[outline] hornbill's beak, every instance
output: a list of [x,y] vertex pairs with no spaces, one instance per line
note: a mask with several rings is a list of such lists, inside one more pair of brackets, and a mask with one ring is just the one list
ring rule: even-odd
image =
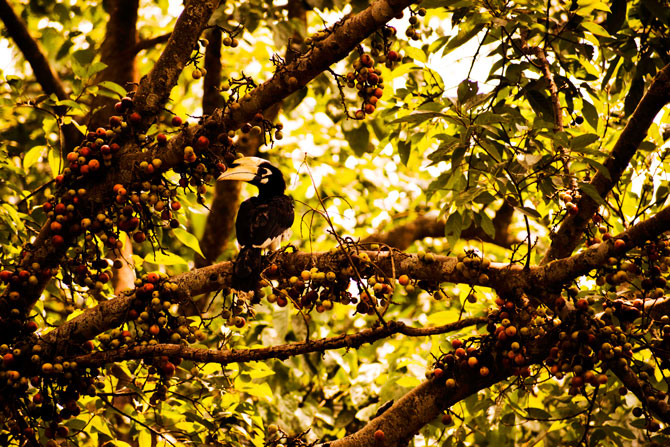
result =
[[267,162],[267,160],[257,157],[243,157],[234,161],[230,168],[221,174],[218,178],[219,181],[224,180],[231,180],[250,181],[254,179],[258,172],[258,166],[263,163]]

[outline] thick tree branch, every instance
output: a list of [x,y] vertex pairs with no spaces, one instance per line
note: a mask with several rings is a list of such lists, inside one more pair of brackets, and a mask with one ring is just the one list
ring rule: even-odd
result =
[[358,14],[351,15],[337,23],[326,38],[318,42],[308,51],[293,62],[279,68],[273,77],[247,94],[237,103],[239,107],[228,107],[215,111],[202,125],[192,126],[169,141],[164,151],[158,154],[163,161],[163,169],[169,169],[177,165],[183,158],[183,148],[190,143],[195,135],[206,133],[211,135],[210,141],[215,141],[218,134],[222,132],[237,129],[245,123],[250,121],[257,112],[265,110],[300,89],[331,65],[345,57],[364,39],[376,30],[380,28],[405,8],[414,2],[410,0],[377,0]]
[[[607,172],[598,171],[590,183],[596,190],[601,197],[605,198],[611,190],[619,181],[623,173],[637,149],[646,136],[647,132],[655,117],[664,106],[670,102],[670,65],[666,65],[656,76],[621,133],[609,157],[604,163]],[[551,245],[542,263],[569,256],[578,244],[584,230],[598,208],[598,203],[584,192],[578,204],[579,212],[575,215],[566,217],[556,234],[553,236]]]
[[[184,66],[191,56],[191,51],[183,48],[192,49],[219,1],[208,1],[198,2],[189,2],[178,19],[171,37],[163,53],[148,76],[141,81],[134,102],[135,107],[144,114],[145,119],[154,120],[167,100],[169,94]],[[113,185],[117,183],[127,185],[136,179],[139,160],[151,160],[154,155],[151,151],[144,153],[139,151],[135,140],[124,145],[118,155],[118,165],[108,171],[107,175],[87,185],[88,193],[87,198],[94,213],[108,203],[108,198]],[[52,235],[49,227],[51,222],[46,222],[32,245],[36,248],[22,258],[21,265],[25,267],[37,263],[44,267],[57,267],[71,240],[60,246],[48,243]],[[38,284],[29,286],[22,290],[20,302],[13,304],[22,309],[30,309],[49,280],[46,274],[39,278]],[[193,138],[194,134],[188,127],[183,133]]]
[[[106,26],[105,38],[100,49],[101,61],[108,66],[96,77],[96,81],[111,81],[123,87],[131,85],[137,82],[136,59],[133,50],[137,40],[137,32],[136,27],[138,16],[139,0],[114,0],[109,2],[109,19]],[[114,112],[113,105],[119,100],[101,95],[97,95],[92,105],[93,114],[89,127],[94,128],[106,125],[109,118]]]
[[147,123],[153,122],[167,102],[170,92],[175,85],[183,69],[191,58],[191,49],[195,48],[202,31],[207,24],[212,14],[219,4],[219,0],[186,2],[184,10],[178,19],[165,47],[159,58],[150,73],[141,81],[134,99],[134,106]]
[[[0,18],[3,22],[9,34],[15,42],[30,65],[37,81],[40,85],[45,93],[49,94],[53,94],[60,100],[64,100],[70,98],[61,80],[56,72],[51,66],[38,42],[32,38],[25,24],[15,13],[7,0],[0,0]],[[67,148],[73,146],[81,138],[81,134],[73,124],[69,124],[62,127],[63,136],[64,140],[62,145]],[[58,107],[55,109],[58,114],[66,114],[66,107]]]
[[107,363],[143,358],[154,358],[162,356],[176,357],[199,362],[226,364],[238,362],[260,361],[271,359],[279,359],[283,360],[297,355],[343,348],[356,349],[364,344],[371,343],[398,334],[415,337],[442,334],[462,329],[466,327],[486,323],[487,317],[473,317],[464,319],[438,327],[422,328],[407,327],[403,322],[388,322],[386,326],[363,330],[354,334],[345,334],[333,337],[310,341],[292,343],[265,348],[253,349],[214,350],[188,347],[176,344],[170,344],[147,346],[137,346],[115,350],[95,352],[73,358],[77,364],[91,366],[101,366]]
[[[456,257],[436,256],[429,263],[415,255],[398,252],[381,252],[367,251],[365,257],[353,255],[358,269],[388,276],[406,274],[416,281],[424,280],[433,283],[452,282],[489,287],[502,294],[521,290],[532,296],[537,296],[540,300],[552,291],[559,290],[572,280],[604,265],[610,257],[620,256],[626,251],[638,246],[670,229],[670,207],[666,207],[655,216],[632,227],[614,238],[626,241],[626,249],[617,249],[612,241],[601,243],[569,258],[554,261],[547,265],[525,269],[519,265],[491,263],[484,278],[482,272],[456,268],[459,262]],[[135,295],[131,293],[101,303],[65,323],[42,337],[45,342],[52,345],[66,339],[78,344],[125,322]],[[187,301],[200,294],[217,291],[230,285],[232,262],[223,262],[210,266],[193,270],[175,277],[171,281],[177,284],[182,300]],[[309,253],[305,252],[279,253],[274,260],[284,275],[293,275],[315,266],[322,271],[339,271],[349,266],[349,257],[340,252]]]
[[654,414],[666,423],[670,423],[670,406],[666,400],[667,394],[654,388],[648,383],[641,381],[638,376],[629,366],[617,361],[611,361],[609,366],[612,371],[628,390],[632,391],[639,400],[647,408]]
[[68,95],[58,75],[52,68],[37,41],[32,38],[25,24],[15,13],[7,0],[0,0],[0,18],[4,23],[7,31],[19,48],[30,65],[37,80],[46,94],[55,94],[59,100],[67,99]]

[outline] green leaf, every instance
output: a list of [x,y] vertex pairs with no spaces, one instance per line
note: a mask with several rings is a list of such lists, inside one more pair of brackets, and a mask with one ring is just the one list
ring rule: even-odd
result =
[[660,205],[664,203],[667,199],[669,193],[669,189],[667,185],[668,184],[661,184],[657,189],[655,195],[655,203],[656,205]]
[[80,110],[84,110],[84,105],[80,104],[75,101],[68,99],[64,100],[60,100],[56,102],[57,107],[58,106],[66,106],[73,109]]
[[361,157],[370,150],[370,134],[366,123],[361,123],[358,127],[354,127],[350,130],[345,130],[343,125],[343,133],[355,155]]
[[570,145],[571,149],[578,149],[586,147],[592,144],[600,139],[600,136],[592,133],[586,133],[588,134],[583,134],[576,137],[571,140]]
[[190,233],[182,228],[173,228],[173,233],[179,241],[183,243],[186,246],[190,248],[204,258],[203,254],[200,247],[198,238],[194,235]]
[[587,21],[583,21],[581,24],[582,27],[591,33],[596,36],[605,37],[610,37],[610,35],[605,28],[600,25],[596,23]]
[[460,47],[478,34],[484,28],[485,24],[481,23],[474,24],[474,25],[469,22],[464,22],[459,28],[459,33],[449,41],[444,50],[443,53],[445,55],[449,53],[455,49]]
[[495,236],[495,227],[491,218],[485,213],[482,212],[478,214],[480,221],[480,226],[485,233],[492,238],[496,237]]
[[478,86],[477,82],[472,81],[468,80],[463,80],[459,85],[457,89],[457,95],[459,103],[463,104],[469,99],[476,95],[478,91]]
[[149,253],[144,257],[144,261],[159,265],[169,265],[188,264],[186,260],[179,256],[175,254],[170,252],[165,252],[157,251],[154,253]]
[[398,144],[398,152],[402,164],[407,165],[411,152],[411,142],[410,140],[406,140],[404,141],[399,141]]
[[437,312],[431,312],[427,317],[427,322],[432,326],[441,326],[453,322],[456,317],[453,311],[439,311]]
[[417,61],[424,63],[427,62],[427,58],[425,53],[419,48],[413,47],[408,45],[403,48],[403,50],[406,55]]
[[303,87],[290,95],[283,100],[282,104],[282,108],[287,112],[291,111],[297,107],[303,100],[307,95],[308,91],[308,87]]
[[86,78],[90,78],[92,77],[99,72],[105,69],[108,66],[104,63],[99,61],[97,62],[92,63],[94,64],[90,64],[86,70]]
[[448,216],[445,226],[445,235],[447,239],[450,246],[455,247],[456,243],[460,237],[462,231],[463,219],[462,215],[458,212],[454,212]]
[[606,205],[604,200],[599,194],[593,185],[589,184],[590,183],[579,182],[580,191],[581,190],[597,203],[600,205]]
[[143,446],[146,445],[152,445],[152,438],[151,434],[148,430],[144,429],[139,429],[138,440],[138,444]]
[[59,152],[61,151],[55,147],[50,147],[48,154],[48,163],[50,167],[52,174],[54,177],[59,174],[63,164],[62,163]]
[[448,115],[438,112],[415,112],[408,115],[393,120],[388,124],[392,124],[409,123],[415,125],[419,124],[430,119],[437,117],[445,117]]
[[405,376],[402,376],[395,382],[397,386],[403,387],[406,388],[413,388],[419,385],[421,382],[418,378],[407,375],[403,375]]
[[526,207],[516,206],[515,205],[514,209],[529,217],[536,219],[541,219],[542,216],[535,209]]
[[598,112],[593,104],[583,99],[582,104],[582,113],[588,124],[596,130],[598,130]]
[[106,89],[111,91],[115,93],[120,97],[124,97],[127,93],[125,89],[117,83],[109,81],[101,81],[98,85],[98,86]]
[[608,179],[611,180],[611,177],[608,169],[602,164],[592,159],[584,157],[582,160],[585,163],[593,167],[594,168]]
[[44,154],[47,149],[45,146],[35,146],[28,150],[25,154],[23,158],[23,169],[27,170],[40,160],[40,159]]
[[528,416],[528,418],[533,419],[549,419],[553,416],[552,415],[546,411],[542,409],[534,407],[526,408],[526,412]]

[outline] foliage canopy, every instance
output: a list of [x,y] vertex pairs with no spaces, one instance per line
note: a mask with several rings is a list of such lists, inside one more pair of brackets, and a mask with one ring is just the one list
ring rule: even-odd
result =
[[[170,445],[295,446],[478,445],[668,445],[670,344],[668,163],[670,8],[661,0],[557,1],[339,0],[218,2],[214,0],[66,2],[0,0],[2,52],[12,55],[0,72],[0,282],[0,445]],[[282,169],[297,207],[291,247],[265,255],[262,290],[247,295],[231,289],[235,213],[240,199],[256,193],[252,188],[215,180],[239,155],[262,155]]]

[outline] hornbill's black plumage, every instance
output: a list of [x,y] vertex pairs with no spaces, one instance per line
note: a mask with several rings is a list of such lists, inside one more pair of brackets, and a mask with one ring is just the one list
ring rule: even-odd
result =
[[240,206],[236,220],[236,230],[240,251],[234,264],[232,286],[235,290],[250,291],[257,289],[261,271],[261,256],[262,250],[268,248],[274,250],[278,249],[282,241],[288,239],[291,226],[294,220],[294,207],[292,198],[284,194],[286,186],[283,176],[280,170],[266,160],[255,157],[244,157],[236,160],[229,169],[219,176],[219,180],[238,180],[247,181],[258,188],[258,195],[245,200]]

